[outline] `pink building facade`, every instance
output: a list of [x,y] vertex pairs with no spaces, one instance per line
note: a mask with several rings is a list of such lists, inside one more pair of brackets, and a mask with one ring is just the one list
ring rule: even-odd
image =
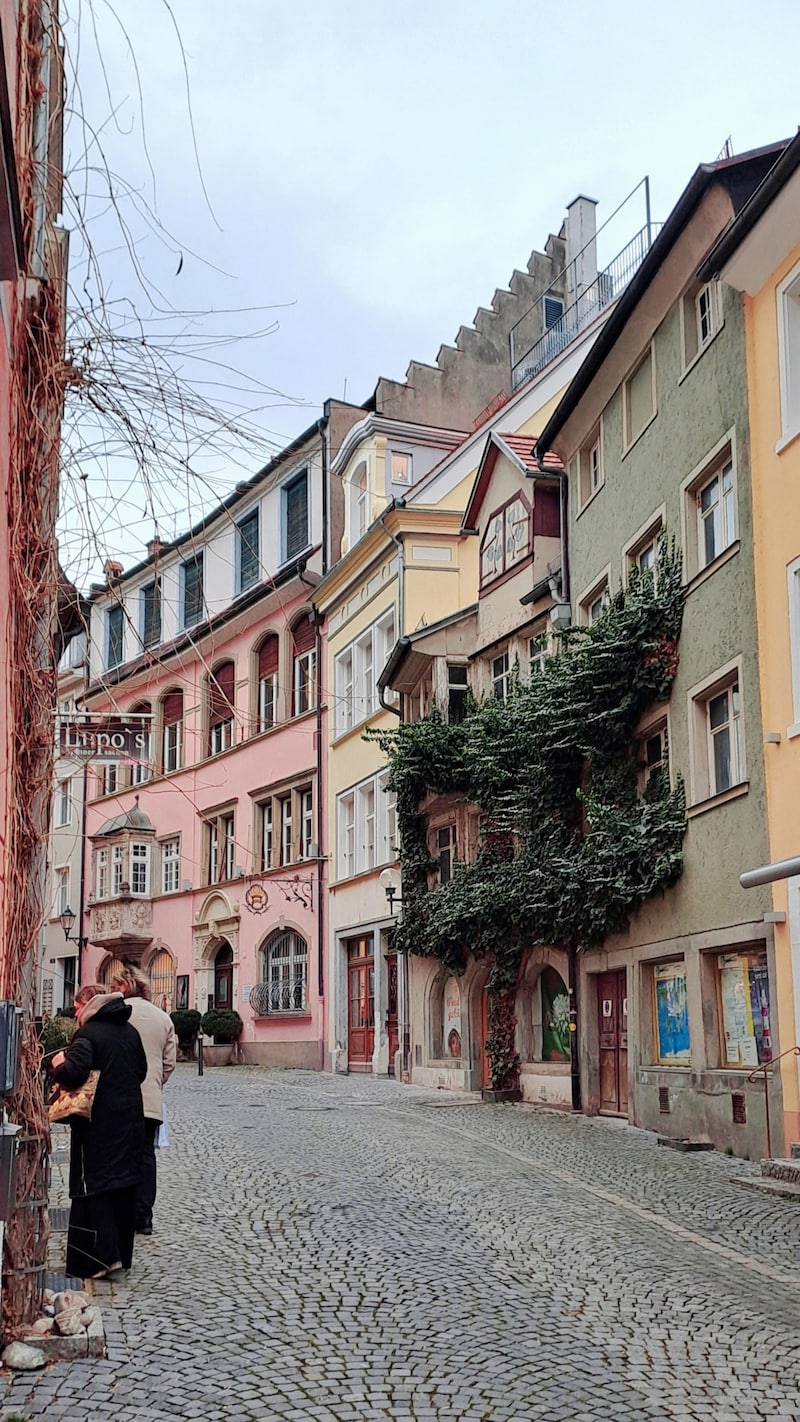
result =
[[324,955],[326,865],[321,760],[327,714],[319,686],[320,634],[308,601],[327,564],[327,548],[340,523],[340,489],[327,487],[328,447],[360,412],[331,403],[324,418],[193,531],[169,546],[150,544],[146,561],[126,573],[110,564],[106,585],[93,591],[86,711],[119,713],[140,725],[144,739],[140,761],[95,763],[88,770],[82,908],[82,981],[107,980],[121,961],[136,962],[150,977],[154,1000],[168,1009],[231,1007],[243,1018],[241,1046],[245,1061],[320,1069],[324,1042]]

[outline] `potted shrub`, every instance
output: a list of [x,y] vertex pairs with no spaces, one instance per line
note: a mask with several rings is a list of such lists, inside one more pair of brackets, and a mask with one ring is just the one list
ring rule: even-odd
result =
[[210,1065],[228,1065],[232,1058],[235,1044],[239,1037],[243,1025],[241,1017],[235,1010],[218,1008],[208,1010],[203,1017],[201,1023],[201,1030],[205,1036],[213,1037],[214,1046],[204,1047],[204,1060]]
[[178,1038],[178,1046],[182,1056],[186,1059],[191,1060],[194,1054],[194,1048],[201,1022],[201,1013],[195,1010],[186,1009],[173,1011],[170,1015]]
[[45,1076],[45,1089],[48,1090],[51,1084],[50,1071],[50,1062],[54,1054],[68,1047],[77,1029],[77,1022],[74,1017],[67,1017],[60,1014],[52,1018],[45,1017],[42,1021],[39,1031],[39,1039],[43,1054],[42,1064]]

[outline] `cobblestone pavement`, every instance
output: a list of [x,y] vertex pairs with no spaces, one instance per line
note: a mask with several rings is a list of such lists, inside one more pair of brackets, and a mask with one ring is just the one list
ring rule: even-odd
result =
[[755,1167],[712,1154],[684,1156],[657,1148],[654,1138],[615,1122],[579,1118],[528,1108],[474,1104],[385,1082],[246,1068],[210,1069],[202,1080],[184,1066],[169,1089],[172,1146],[161,1158],[155,1236],[138,1242],[134,1266],[123,1286],[97,1285],[108,1337],[108,1358],[2,1379],[2,1417],[131,1422],[257,1422],[359,1422],[360,1418],[458,1422],[665,1422],[669,1419],[800,1419],[800,1207],[741,1190],[735,1180]]

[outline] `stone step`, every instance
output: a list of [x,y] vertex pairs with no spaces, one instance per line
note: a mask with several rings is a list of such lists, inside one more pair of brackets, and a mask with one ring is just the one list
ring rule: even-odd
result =
[[762,1160],[760,1166],[762,1177],[781,1181],[800,1186],[800,1160],[794,1159],[774,1158]]
[[735,1182],[742,1187],[757,1193],[766,1194],[800,1205],[800,1185],[774,1178],[766,1177],[750,1177],[739,1179]]

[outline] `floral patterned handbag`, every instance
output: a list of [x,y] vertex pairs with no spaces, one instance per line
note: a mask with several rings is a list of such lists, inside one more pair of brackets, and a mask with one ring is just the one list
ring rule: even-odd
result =
[[48,1108],[49,1122],[54,1123],[61,1123],[76,1119],[90,1120],[93,1103],[100,1075],[99,1070],[91,1070],[83,1086],[69,1090],[58,1085]]

